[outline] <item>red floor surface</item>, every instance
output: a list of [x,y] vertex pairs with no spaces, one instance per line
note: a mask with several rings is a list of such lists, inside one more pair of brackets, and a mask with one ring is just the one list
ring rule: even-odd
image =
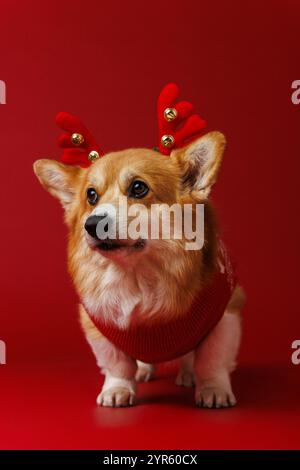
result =
[[74,364],[70,363],[12,366],[1,366],[1,393],[0,412],[1,420],[0,443],[2,449],[135,449],[141,448],[152,449],[159,448],[180,449],[283,449],[300,448],[299,413],[300,405],[299,395],[300,377],[298,367],[240,367],[234,376],[235,389],[239,402],[236,408],[229,410],[202,410],[194,407],[192,391],[176,387],[169,371],[162,371],[158,380],[139,386],[139,406],[126,409],[106,409],[97,407],[94,402],[101,383],[97,370],[91,362]]
[[[0,337],[7,345],[7,365],[0,367],[0,448],[95,448],[167,448],[228,449],[232,448],[269,449],[300,448],[300,366],[291,366],[291,343],[300,338],[299,285],[299,244],[300,222],[299,176],[300,172],[299,143],[300,106],[292,103],[292,83],[300,78],[299,35],[300,0],[203,1],[197,0],[108,1],[90,0],[0,0],[0,78],[7,86],[7,104],[0,106],[1,206],[0,281],[1,291]],[[220,177],[212,195],[225,241],[238,264],[238,275],[247,295],[247,305],[243,316],[244,332],[240,357],[241,365],[233,379],[239,406],[231,410],[203,410],[194,408],[191,390],[179,390],[168,375],[155,382],[140,386],[140,405],[131,409],[100,409],[94,404],[102,380],[78,326],[75,293],[66,270],[66,232],[58,202],[43,191],[32,171],[32,162],[41,157],[60,159],[54,117],[59,110],[76,114],[90,127],[105,152],[140,146],[151,148],[157,144],[156,99],[161,87],[172,80],[182,88],[182,99],[191,100],[208,123],[208,130],[224,131],[228,142]],[[63,360],[67,355],[73,358],[71,363]]]

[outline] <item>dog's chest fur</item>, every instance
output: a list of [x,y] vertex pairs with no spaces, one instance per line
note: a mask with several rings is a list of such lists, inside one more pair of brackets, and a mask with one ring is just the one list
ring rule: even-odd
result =
[[173,268],[169,269],[168,275],[162,275],[162,267],[144,258],[141,266],[136,265],[129,269],[125,269],[109,260],[100,258],[98,253],[93,253],[85,248],[83,243],[80,250],[75,250],[74,254],[70,256],[71,260],[69,264],[76,287],[82,302],[86,309],[92,317],[100,317],[110,322],[114,322],[125,328],[132,320],[143,318],[148,319],[163,315],[172,315],[178,313],[181,309],[185,310],[188,306],[193,297],[191,288],[193,283],[188,282],[188,277],[182,276],[188,283],[185,287],[178,282],[178,269],[180,269],[180,260],[173,261]]

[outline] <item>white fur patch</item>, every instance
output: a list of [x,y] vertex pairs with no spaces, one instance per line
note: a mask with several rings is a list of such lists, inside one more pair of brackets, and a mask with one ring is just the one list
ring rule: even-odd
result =
[[102,390],[102,392],[106,391],[112,388],[119,387],[125,388],[129,390],[130,392],[135,393],[136,389],[136,388],[134,380],[130,379],[126,379],[109,375],[106,375],[105,381]]
[[[89,263],[78,263],[79,268],[76,281],[81,297],[82,302],[89,314],[95,317],[100,317],[109,322],[115,322],[120,327],[125,329],[133,315],[142,315],[146,313],[149,318],[159,312],[163,313],[171,310],[171,303],[174,299],[168,294],[168,284],[161,281],[161,265],[151,259],[152,250],[157,251],[161,249],[163,255],[163,242],[157,241],[150,243],[143,254],[141,263],[137,254],[128,255],[128,265],[124,267],[112,260],[107,260],[97,251],[90,249],[85,240],[85,235],[82,243],[85,247],[84,250],[88,250]],[[171,283],[176,282],[176,272],[172,280],[172,268],[170,261],[169,274]],[[177,256],[177,268],[180,262],[180,256]]]

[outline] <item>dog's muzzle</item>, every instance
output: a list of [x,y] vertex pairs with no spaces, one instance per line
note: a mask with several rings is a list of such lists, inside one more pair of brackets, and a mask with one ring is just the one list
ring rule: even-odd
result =
[[[107,218],[107,214],[102,214],[104,215],[93,215],[87,218],[84,227],[90,236],[96,240],[100,240],[99,239],[97,235],[97,227],[99,223],[103,220]],[[103,230],[106,232],[108,231],[108,223],[104,226]]]
[[[111,240],[107,237],[109,229],[109,222],[107,214],[101,215],[93,215],[87,218],[84,227],[87,232],[95,241],[95,245],[98,249],[106,251],[110,251],[115,249],[119,247],[115,240]],[[102,235],[106,235],[104,240],[101,236],[99,238],[99,230],[97,230],[98,224],[104,220],[105,219],[108,221],[102,226]]]
[[[94,246],[100,250],[105,251],[110,251],[124,249],[134,249],[134,251],[143,249],[145,246],[145,240],[142,239],[134,240],[130,242],[127,240],[122,240],[113,239],[109,237],[109,225],[111,221],[106,213],[102,215],[93,215],[88,217],[85,223],[84,227],[87,232],[95,241]],[[103,222],[102,231],[103,237],[99,236],[99,230],[97,230],[98,224],[104,220],[105,218],[107,222]],[[101,236],[101,230],[100,233]]]

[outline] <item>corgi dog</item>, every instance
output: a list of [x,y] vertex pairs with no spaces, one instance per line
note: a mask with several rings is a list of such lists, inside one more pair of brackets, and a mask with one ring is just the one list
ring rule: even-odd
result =
[[[69,230],[68,253],[68,268],[81,301],[79,309],[81,326],[105,379],[96,403],[106,407],[124,407],[136,404],[137,382],[151,380],[155,374],[155,364],[151,363],[152,355],[156,363],[170,359],[160,344],[170,340],[171,323],[181,330],[172,343],[184,342],[184,348],[178,349],[179,367],[176,385],[195,388],[195,402],[198,407],[215,408],[235,406],[236,400],[231,386],[230,373],[234,370],[241,337],[241,313],[244,303],[244,293],[240,285],[235,285],[222,308],[221,314],[199,337],[199,341],[194,338],[189,349],[187,336],[197,329],[193,307],[196,298],[207,289],[218,264],[219,240],[215,215],[209,200],[210,191],[217,178],[225,145],[225,137],[220,132],[208,132],[184,147],[172,150],[169,157],[150,149],[130,149],[109,153],[98,159],[89,168],[82,168],[43,158],[35,162],[34,171],[43,187],[61,202],[65,212],[65,221]],[[118,218],[118,230],[131,222],[119,213],[118,200],[125,197],[129,208],[138,202],[149,215],[152,204],[163,204],[168,206],[189,204],[193,209],[198,203],[204,206],[204,242],[201,249],[186,250],[186,237],[163,239],[120,237],[103,239],[97,235],[97,224],[109,213],[110,218]],[[156,354],[145,353],[147,341],[151,336],[151,327],[154,331]],[[145,354],[135,356],[134,342],[139,342]],[[215,302],[219,299],[216,291],[210,298]],[[176,357],[176,343],[172,358]],[[189,329],[189,318],[194,326]],[[124,339],[114,341],[117,336]],[[117,210],[109,211],[109,207]]]

